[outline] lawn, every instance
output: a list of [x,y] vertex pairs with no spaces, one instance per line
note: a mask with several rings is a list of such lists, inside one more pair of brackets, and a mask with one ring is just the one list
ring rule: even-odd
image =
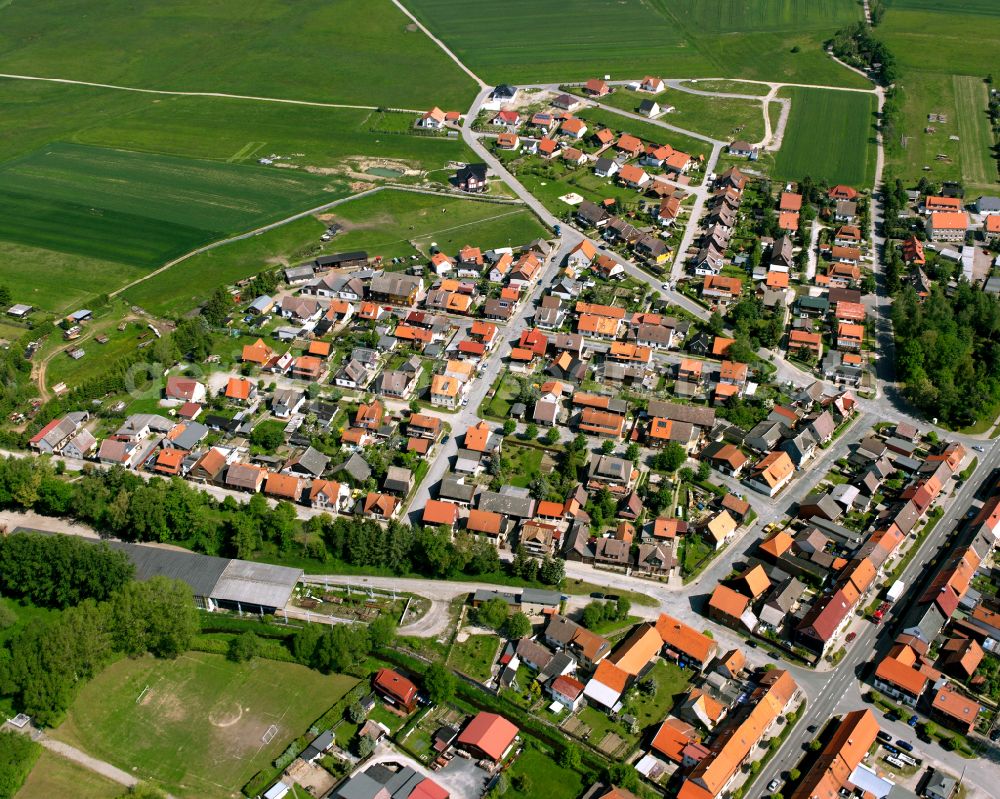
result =
[[998,178],[997,163],[992,154],[993,138],[987,113],[988,97],[987,86],[981,78],[970,76],[952,75],[956,98],[957,126],[960,139],[961,166],[964,181],[980,185],[996,182]]
[[503,796],[515,799],[575,799],[582,794],[584,786],[581,775],[575,771],[558,765],[552,756],[532,747],[527,747],[516,760],[508,773],[512,785]]
[[[143,324],[132,323],[128,324],[125,331],[119,331],[116,325],[102,327],[102,333],[108,337],[108,343],[99,344],[92,333],[92,328],[88,327],[81,339],[73,342],[59,342],[62,352],[53,357],[46,369],[46,381],[49,387],[63,382],[70,386],[75,386],[107,372],[109,362],[113,363],[134,351],[141,341],[152,341],[155,335]],[[71,359],[66,352],[78,346],[84,349],[85,355],[78,360]]]
[[774,176],[784,180],[798,180],[806,176],[819,180],[862,187],[870,186],[874,176],[873,115],[875,108],[875,95],[854,92],[786,87],[780,95],[792,99],[791,112],[781,148],[775,158]]
[[757,83],[732,79],[703,79],[686,81],[682,84],[701,91],[731,93],[763,97],[769,93],[770,87],[763,83]]
[[[889,144],[890,163],[907,181],[914,182],[923,176],[932,181],[961,180],[969,186],[996,193],[997,169],[988,152],[991,142],[985,115],[986,87],[981,81],[987,74],[1000,74],[1000,6],[992,0],[972,0],[958,4],[937,0],[894,0],[878,29],[878,35],[893,51],[900,74],[897,84],[902,110],[899,139]],[[947,122],[927,120],[929,112],[947,114]],[[928,126],[936,129],[931,134],[924,131]]]
[[423,258],[429,257],[432,243],[453,257],[467,243],[485,250],[499,247],[518,246],[548,235],[547,231],[527,207],[402,191],[387,190],[342,204],[331,211],[328,220],[342,224],[346,231],[324,246],[323,253],[364,249],[371,255],[381,255],[387,259],[418,254]]
[[[65,722],[53,732],[54,736],[146,779],[155,780],[176,796],[230,796],[261,768],[269,763],[356,683],[355,679],[340,675],[326,676],[298,665],[262,660],[237,665],[213,654],[189,653],[172,662],[147,658],[119,660],[82,688]],[[264,745],[262,738],[272,724],[279,728],[270,743]]]
[[[600,102],[636,113],[642,100],[652,99],[662,107],[673,106],[674,110],[657,118],[661,121],[714,138],[727,141],[738,138],[753,142],[761,140],[764,134],[763,110],[760,101],[706,96],[672,89],[656,95],[619,88]],[[663,131],[662,136],[671,136],[670,131]]]
[[527,487],[531,482],[541,471],[542,460],[545,453],[542,449],[530,446],[519,446],[508,440],[503,451],[503,460],[509,462],[509,468],[505,470],[510,476],[510,484],[519,487]]
[[454,643],[449,658],[449,665],[466,675],[482,682],[489,680],[492,674],[492,665],[496,657],[499,643],[496,635],[470,635],[465,641]]
[[324,226],[312,216],[296,221],[251,238],[232,243],[192,257],[140,283],[124,292],[123,298],[157,315],[179,316],[203,302],[216,286],[231,283],[262,271],[264,267],[299,262],[318,253],[319,236],[324,232]]
[[117,799],[123,795],[126,788],[75,763],[44,749],[21,789],[15,794],[15,799],[52,799],[56,797],[73,797],[73,799]]
[[313,101],[418,108],[434,106],[464,108],[471,101],[475,85],[440,49],[387,0],[266,0],[253,4],[232,0],[180,0],[167,7],[152,0],[109,0],[82,12],[73,0],[53,0],[42,7],[21,3],[5,3],[0,11],[0,72],[49,76],[154,89],[232,93]]
[[834,63],[822,53],[821,42],[838,28],[860,18],[860,8],[850,0],[682,0],[570,0],[564,3],[538,3],[533,0],[515,0],[502,6],[486,3],[469,4],[463,0],[409,0],[408,7],[479,75],[489,81],[535,82],[581,80],[609,73],[615,79],[636,78],[651,74],[715,77],[737,75],[743,77],[838,85],[859,85],[862,79]]
[[[619,133],[628,133],[645,141],[658,144],[669,144],[675,149],[681,150],[694,157],[708,154],[711,148],[708,143],[664,128],[653,123],[628,118],[607,110],[596,108],[586,108],[575,115],[589,122],[608,127]],[[674,123],[671,114],[664,121],[683,127],[680,123]]]
[[30,304],[36,307],[55,312],[67,311],[84,304],[86,299],[96,294],[106,293],[147,273],[147,268],[27,246],[0,240],[0,282],[12,290],[14,301]]
[[647,679],[652,679],[656,686],[655,694],[647,695],[640,692],[634,692],[626,704],[625,712],[635,716],[640,729],[645,729],[650,726],[660,724],[681,694],[687,689],[690,673],[674,664],[659,659],[641,682]]

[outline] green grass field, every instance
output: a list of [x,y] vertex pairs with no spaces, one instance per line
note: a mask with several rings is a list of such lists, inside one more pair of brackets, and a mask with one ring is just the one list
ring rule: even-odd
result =
[[57,142],[0,166],[0,237],[10,241],[138,265],[154,265],[224,235],[246,230],[301,209],[343,196],[345,185],[319,175],[133,152]]
[[741,138],[751,142],[759,141],[764,135],[763,111],[761,102],[731,98],[711,97],[675,90],[669,90],[656,96],[640,92],[632,92],[619,87],[610,97],[603,98],[602,102],[635,113],[643,99],[653,99],[662,106],[673,106],[674,110],[657,118],[661,121],[718,139],[728,141],[734,138]]
[[798,180],[805,176],[861,187],[868,186],[873,181],[875,152],[872,127],[875,104],[874,96],[866,93],[787,87],[780,94],[792,100],[791,112],[781,148],[775,155],[774,177],[784,180]]
[[453,667],[471,678],[484,682],[490,678],[493,663],[497,654],[498,646],[498,640],[496,635],[471,635],[464,641],[454,643],[447,663]]
[[993,138],[986,111],[988,101],[987,88],[983,80],[970,76],[952,75],[955,92],[957,113],[957,126],[960,139],[960,149],[963,180],[972,184],[983,184],[996,182],[998,178],[997,163],[992,154]]
[[[895,54],[900,74],[897,84],[902,108],[899,136],[888,148],[891,169],[911,183],[923,176],[932,181],[961,180],[970,188],[995,192],[998,180],[996,163],[989,151],[992,141],[985,115],[986,93],[983,77],[1000,74],[1000,6],[992,0],[971,0],[959,4],[938,0],[894,0],[877,32]],[[947,115],[947,122],[928,120],[930,113]]]
[[[119,331],[115,325],[106,326],[103,331],[109,340],[106,344],[100,344],[90,335],[84,340],[65,343],[60,340],[59,345],[64,352],[57,355],[50,361],[46,369],[46,379],[49,386],[63,382],[70,386],[75,386],[106,371],[109,363],[114,362],[134,351],[141,340],[151,340],[153,335],[144,324],[129,323],[125,331]],[[71,359],[65,351],[78,346],[84,349],[85,355],[78,360]],[[91,333],[89,328],[84,335]]]
[[488,203],[443,196],[401,191],[386,190],[338,206],[331,211],[332,219],[343,225],[347,231],[322,247],[324,252],[364,249],[371,255],[381,255],[387,259],[419,253],[428,257],[432,241],[445,252],[453,255],[467,243],[485,249],[523,244],[547,235],[547,231],[526,206]]
[[[298,665],[261,660],[237,665],[213,654],[189,653],[172,662],[149,658],[119,660],[82,688],[67,719],[52,735],[144,778],[154,780],[178,797],[231,797],[259,769],[267,764],[354,685],[355,679],[340,675],[326,676]],[[262,743],[262,737],[273,723],[279,730],[269,744]]]
[[504,795],[513,799],[536,799],[541,796],[547,799],[576,799],[584,790],[583,778],[578,772],[559,766],[553,757],[534,748],[526,748],[513,764],[508,775],[512,781],[517,780],[517,784],[521,784],[518,778],[527,779],[522,791],[512,785]]
[[219,92],[319,101],[413,108],[467,106],[474,93],[474,83],[388,0],[264,0],[251,4],[234,0],[179,0],[167,7],[151,0],[110,0],[83,10],[72,0],[53,0],[42,7],[17,2],[0,5],[0,71],[156,89]]
[[547,233],[531,212],[521,206],[509,206],[441,196],[387,190],[334,207],[324,219],[343,223],[347,231],[323,246],[318,242],[325,226],[314,217],[307,217],[263,234],[197,255],[125,291],[123,298],[157,315],[178,316],[197,306],[216,286],[231,283],[260,271],[268,265],[288,265],[325,253],[360,249],[389,258],[419,253],[426,254],[432,241],[449,251],[459,249],[467,243],[486,248],[524,243]]
[[0,282],[10,287],[15,301],[26,303],[49,311],[60,312],[78,306],[94,295],[108,292],[147,273],[148,269],[136,266],[45,249],[31,247],[0,240]]
[[536,82],[580,80],[607,73],[618,79],[661,73],[670,76],[743,77],[838,85],[863,85],[861,78],[831,62],[822,52],[821,42],[838,28],[860,18],[860,7],[851,0],[714,0],[570,0],[564,3],[539,3],[532,0],[514,0],[502,6],[486,3],[469,4],[463,0],[409,0],[408,7],[476,73],[488,81]]
[[733,93],[761,97],[769,93],[770,87],[765,84],[731,79],[701,79],[684,81],[683,85],[703,91]]
[[121,296],[129,302],[140,306],[151,313],[167,316],[179,316],[202,303],[215,287],[231,283],[259,272],[268,265],[285,265],[306,259],[318,252],[319,238],[325,227],[313,217],[306,217],[257,236],[229,244],[192,257],[126,290]]
[[[221,98],[163,97],[94,88],[0,79],[0,161],[26,155],[55,142],[73,142],[144,153],[180,156],[238,164],[254,164],[260,156],[281,155],[282,161],[304,169],[327,171],[359,158],[390,159],[417,170],[438,170],[453,160],[468,160],[468,152],[460,139],[418,136],[399,122],[413,119],[413,115],[379,113],[361,109],[324,108]],[[399,132],[385,134],[386,116]]]
[[73,799],[117,799],[125,793],[126,788],[71,761],[44,749],[21,789],[15,795],[15,799],[54,799],[54,797],[73,797]]
[[598,108],[587,108],[575,114],[580,118],[609,128],[619,133],[628,133],[648,142],[660,144],[669,144],[675,149],[681,150],[692,156],[705,155],[711,150],[711,146],[706,142],[666,129],[651,122],[642,121],[622,116],[614,112]]

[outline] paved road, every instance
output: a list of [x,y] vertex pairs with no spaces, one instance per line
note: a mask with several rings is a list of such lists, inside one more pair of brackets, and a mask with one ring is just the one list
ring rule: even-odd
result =
[[[806,713],[747,797],[753,799],[764,796],[766,783],[774,776],[793,767],[803,752],[802,747],[814,737],[806,728],[811,725],[821,726],[832,717],[866,705],[861,695],[870,688],[859,681],[858,676],[867,661],[873,658],[873,652],[883,656],[894,640],[894,617],[896,610],[905,614],[921,587],[913,582],[937,553],[945,539],[964,518],[980,485],[1000,463],[1000,448],[992,447],[981,459],[975,478],[966,482],[952,497],[941,502],[945,513],[923,544],[919,555],[912,560],[900,576],[910,591],[898,602],[881,626],[858,620],[853,628],[859,634],[835,670],[825,673],[796,671],[796,676],[805,686],[809,701]],[[955,774],[965,771],[967,780],[986,790],[995,784],[997,777],[997,748],[988,744],[988,759],[967,760],[937,746],[917,743],[918,749],[923,748]],[[892,724],[879,715],[882,728],[890,729],[895,737],[915,741],[914,731],[905,724]]]

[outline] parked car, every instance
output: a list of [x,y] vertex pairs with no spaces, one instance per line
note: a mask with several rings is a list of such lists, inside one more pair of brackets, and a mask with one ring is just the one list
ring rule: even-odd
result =
[[767,791],[772,792],[772,793],[776,791],[780,785],[780,781],[776,778],[770,781],[767,786]]
[[913,745],[908,742],[901,739],[897,739],[895,743],[897,747],[904,750],[908,752],[913,752]]
[[856,639],[857,635],[855,632],[850,632],[846,637],[846,642],[850,643]]
[[917,717],[912,715],[908,721],[909,726],[913,728],[917,727]]
[[989,734],[989,739],[995,743],[1000,737],[1000,728],[996,728],[991,730]]
[[892,738],[891,734],[885,731],[881,730],[877,734],[878,740],[884,742],[891,742]]

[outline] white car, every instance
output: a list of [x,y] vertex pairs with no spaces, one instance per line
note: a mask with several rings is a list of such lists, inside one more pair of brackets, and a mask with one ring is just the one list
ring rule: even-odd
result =
[[974,446],[973,445],[973,449],[978,452],[983,452],[985,451],[983,447],[978,445]]
[[664,282],[660,287],[664,290],[670,290],[671,286],[669,282]]
[[772,793],[776,791],[780,785],[780,781],[776,778],[770,781],[767,786],[767,791]]

